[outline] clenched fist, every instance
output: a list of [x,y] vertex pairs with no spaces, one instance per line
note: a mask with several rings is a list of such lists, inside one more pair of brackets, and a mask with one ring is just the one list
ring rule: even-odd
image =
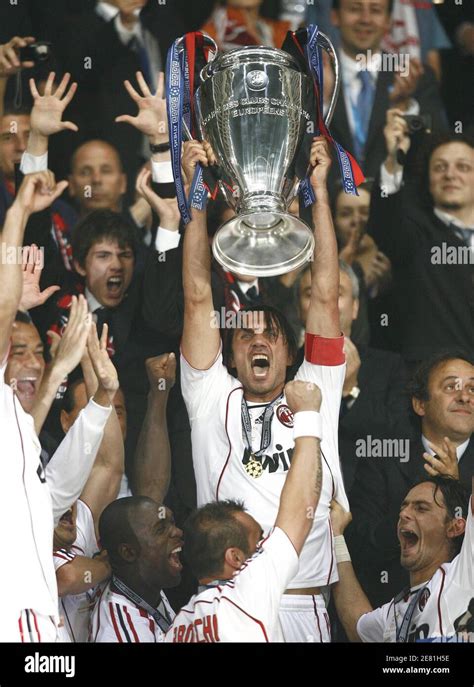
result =
[[311,382],[299,380],[295,380],[288,382],[285,386],[285,394],[287,403],[293,414],[302,411],[319,411],[322,399],[321,391],[317,385]]

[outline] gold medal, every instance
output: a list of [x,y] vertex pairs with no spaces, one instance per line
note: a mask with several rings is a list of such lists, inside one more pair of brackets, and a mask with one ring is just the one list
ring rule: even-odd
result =
[[247,474],[253,478],[258,478],[262,475],[263,471],[263,467],[261,461],[258,460],[252,455],[249,461],[245,466],[245,471],[246,469]]

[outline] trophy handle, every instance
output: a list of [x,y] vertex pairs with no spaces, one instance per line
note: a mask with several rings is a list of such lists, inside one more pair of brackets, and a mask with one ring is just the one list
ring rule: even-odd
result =
[[341,77],[340,76],[340,70],[339,63],[336,51],[328,36],[322,32],[318,32],[318,43],[326,52],[330,58],[334,69],[335,77],[335,83],[329,107],[324,120],[326,125],[328,127],[332,119],[339,94]]
[[[215,58],[218,52],[218,48],[217,44],[212,37],[207,34],[203,32],[203,36],[208,42],[212,44],[211,46],[213,53],[213,55],[208,64],[201,71],[200,77],[202,82],[204,79],[202,74],[210,64]],[[182,120],[182,124],[183,132],[187,140],[193,140],[193,137],[183,117]],[[184,48],[182,47],[185,41],[185,36],[181,36],[180,38],[176,39],[175,43],[177,48],[183,50]]]

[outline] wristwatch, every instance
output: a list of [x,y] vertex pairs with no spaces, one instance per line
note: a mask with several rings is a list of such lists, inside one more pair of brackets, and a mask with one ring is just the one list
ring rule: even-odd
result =
[[163,153],[168,152],[170,149],[170,145],[169,140],[168,142],[160,144],[151,144],[150,142],[150,150],[152,154]]

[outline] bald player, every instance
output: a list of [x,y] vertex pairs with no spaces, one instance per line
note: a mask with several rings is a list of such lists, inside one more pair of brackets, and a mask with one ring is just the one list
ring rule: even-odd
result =
[[461,629],[474,597],[474,496],[458,481],[450,477],[437,476],[425,479],[411,488],[401,504],[397,532],[401,550],[401,564],[410,574],[410,585],[388,603],[374,610],[357,582],[342,533],[352,517],[334,501],[331,518],[339,552],[337,558],[340,581],[334,586],[333,591],[337,611],[349,638],[353,641],[376,642],[413,642],[441,637],[452,638]]
[[[250,513],[266,532],[275,524],[281,495],[294,453],[293,420],[284,392],[290,365],[294,364],[297,348],[292,331],[281,312],[268,307],[251,308],[246,326],[228,330],[223,359],[219,330],[212,326],[212,299],[210,261],[205,212],[192,209],[192,220],[186,228],[183,253],[183,279],[185,308],[182,344],[181,384],[191,424],[194,471],[196,477],[198,506],[214,500],[241,499]],[[314,382],[322,391],[321,413],[323,438],[321,444],[323,478],[321,495],[308,537],[301,553],[298,570],[282,596],[280,617],[286,641],[330,641],[329,621],[321,588],[337,581],[329,513],[333,494],[348,506],[343,484],[338,453],[338,417],[345,374],[344,341],[340,328],[338,305],[339,283],[338,255],[326,184],[330,161],[327,141],[317,137],[312,144],[311,159],[314,169],[310,178],[318,200],[313,207],[316,246],[314,254],[312,288],[306,331],[305,359],[294,378]],[[191,142],[183,156],[186,178],[190,178],[194,163],[208,164],[207,152],[200,143]]]
[[234,501],[215,502],[205,505],[192,515],[185,527],[185,554],[193,573],[207,589],[194,597],[179,612],[165,638],[169,642],[284,642],[279,619],[279,609],[282,594],[298,568],[298,558],[312,525],[312,519],[321,494],[322,474],[320,447],[322,421],[319,412],[321,405],[321,392],[315,384],[301,381],[292,381],[285,385],[285,397],[294,418],[293,436],[295,444],[293,459],[281,495],[280,504],[274,528],[264,540],[261,525],[245,510],[242,504]]

